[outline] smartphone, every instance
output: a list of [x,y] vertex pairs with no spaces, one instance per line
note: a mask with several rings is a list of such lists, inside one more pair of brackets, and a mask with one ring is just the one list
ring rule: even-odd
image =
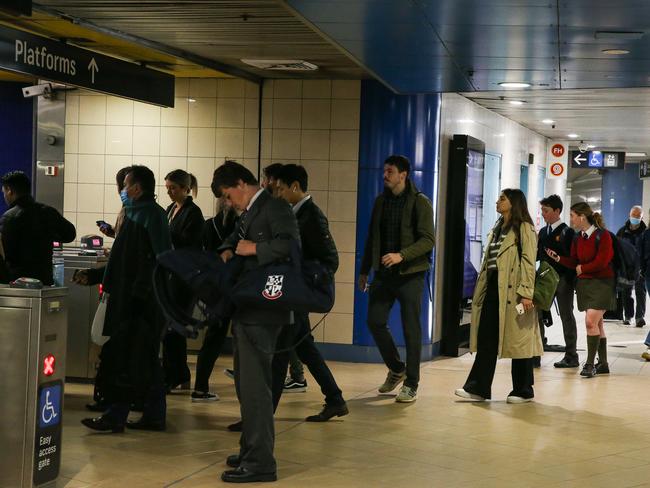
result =
[[519,315],[523,315],[525,312],[525,311],[524,307],[522,303],[518,303],[515,308],[516,308],[516,310]]
[[104,226],[109,227],[110,227],[110,224],[102,220],[98,220],[97,222],[96,220],[96,225],[100,227]]

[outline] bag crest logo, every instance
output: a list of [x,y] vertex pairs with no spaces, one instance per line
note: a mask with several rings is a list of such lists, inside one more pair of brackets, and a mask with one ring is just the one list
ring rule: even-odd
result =
[[262,294],[263,297],[269,300],[275,300],[280,298],[283,294],[282,292],[284,275],[270,275],[267,277],[267,281]]

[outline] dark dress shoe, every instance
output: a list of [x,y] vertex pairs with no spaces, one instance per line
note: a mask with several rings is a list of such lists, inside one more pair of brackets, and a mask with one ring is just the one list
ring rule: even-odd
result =
[[591,378],[596,376],[596,370],[593,364],[584,364],[582,371],[580,372],[580,376],[588,378]]
[[579,363],[577,360],[573,361],[570,360],[565,357],[561,360],[557,362],[554,363],[554,367],[557,368],[575,368],[579,367]]
[[341,417],[347,415],[349,412],[346,403],[339,405],[324,405],[324,407],[320,413],[316,415],[308,416],[305,420],[308,422],[323,422],[327,421],[333,417]]
[[103,403],[97,402],[96,402],[94,403],[90,403],[85,405],[85,408],[90,411],[95,412],[100,412],[102,413],[106,411],[109,407],[110,406]]
[[226,465],[233,468],[237,468],[240,466],[241,460],[241,459],[239,454],[235,454],[227,457],[226,461]]
[[640,328],[645,326],[646,324],[645,320],[642,318],[635,321],[635,326]]
[[118,424],[113,422],[109,420],[103,416],[93,418],[86,418],[81,420],[81,423],[85,426],[93,430],[103,432],[121,433],[124,432],[124,424]]
[[138,430],[159,431],[165,431],[166,427],[165,421],[151,421],[147,419],[141,419],[137,421],[127,421],[126,426],[130,429]]
[[233,470],[224,471],[221,476],[222,481],[226,482],[235,483],[264,482],[272,482],[277,480],[277,475],[275,472],[271,473],[256,473],[248,470],[242,467],[239,467]]
[[234,423],[227,426],[227,429],[232,432],[242,432],[243,427],[241,426],[243,425],[241,420],[239,421]]
[[598,362],[595,366],[595,370],[597,375],[606,375],[610,374],[608,363],[604,363]]

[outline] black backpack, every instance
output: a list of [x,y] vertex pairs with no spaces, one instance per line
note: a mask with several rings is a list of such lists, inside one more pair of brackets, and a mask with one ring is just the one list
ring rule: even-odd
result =
[[612,240],[614,255],[612,261],[612,265],[616,275],[616,286],[619,291],[633,288],[640,275],[640,259],[637,250],[631,243],[624,239],[617,237],[612,231],[598,229],[596,236],[596,250],[598,250],[602,233],[605,231],[609,233]]

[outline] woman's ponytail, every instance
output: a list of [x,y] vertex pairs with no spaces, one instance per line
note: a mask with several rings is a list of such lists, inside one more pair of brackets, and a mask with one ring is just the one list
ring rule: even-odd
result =
[[592,215],[593,222],[592,222],[597,228],[602,229],[606,229],[604,220],[600,212],[594,212]]

